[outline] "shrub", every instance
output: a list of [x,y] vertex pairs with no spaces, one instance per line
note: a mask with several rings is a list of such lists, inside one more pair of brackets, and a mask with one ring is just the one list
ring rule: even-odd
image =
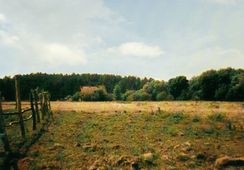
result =
[[122,96],[121,95],[121,89],[119,85],[116,85],[113,90],[113,94],[114,100],[121,100]]
[[150,95],[146,92],[144,90],[132,91],[134,90],[130,90],[128,91],[124,94],[122,98],[124,99],[122,100],[133,101],[147,101],[151,100],[151,95]]
[[159,92],[161,93],[157,94],[156,99],[158,101],[169,100],[173,100],[173,96],[172,96],[165,91],[162,91],[164,92]]
[[112,100],[112,96],[108,94],[104,86],[100,86],[98,87],[92,87],[89,89],[88,87],[84,88],[83,89],[81,92],[77,92],[72,96],[72,100],[75,101],[80,101],[78,100],[87,101],[105,101]]
[[133,101],[133,95],[135,91],[133,90],[127,90],[122,96],[122,100],[127,101]]
[[81,93],[79,92],[77,92],[71,97],[72,101],[79,101],[81,98]]
[[151,100],[151,96],[146,92],[142,90],[139,90],[135,92],[133,98],[134,101],[146,101]]

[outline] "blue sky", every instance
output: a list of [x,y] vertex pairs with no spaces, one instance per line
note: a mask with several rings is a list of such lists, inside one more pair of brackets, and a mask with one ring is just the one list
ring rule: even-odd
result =
[[217,69],[225,67],[244,68],[244,0],[238,0],[125,0],[121,1],[111,0],[22,0],[0,0],[0,77],[22,73],[40,72],[55,73],[102,73],[126,75],[144,76],[167,80],[178,75],[185,75],[191,77],[209,69]]

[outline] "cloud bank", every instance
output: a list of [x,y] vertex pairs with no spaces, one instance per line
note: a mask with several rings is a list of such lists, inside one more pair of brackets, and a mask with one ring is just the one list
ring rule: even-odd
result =
[[147,57],[149,58],[158,57],[164,54],[164,51],[158,46],[149,45],[142,42],[127,42],[122,44],[117,47],[113,47],[108,49],[108,52],[116,55],[129,56]]
[[207,0],[210,2],[224,5],[235,5],[240,1],[238,0]]

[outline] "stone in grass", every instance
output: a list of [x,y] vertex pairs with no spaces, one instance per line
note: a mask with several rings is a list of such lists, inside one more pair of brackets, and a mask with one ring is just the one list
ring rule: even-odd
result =
[[76,147],[80,147],[82,145],[79,143],[75,143],[74,146]]
[[244,167],[244,157],[242,157],[232,158],[228,156],[223,156],[225,157],[218,158],[215,162],[214,169],[216,170],[220,170],[225,168],[236,167]]
[[153,153],[149,152],[148,153],[144,153],[142,156],[142,159],[147,162],[153,162],[154,157]]
[[184,143],[183,143],[182,147],[182,151],[187,152],[191,151],[192,150],[193,150],[191,143],[188,141]]
[[179,161],[183,161],[183,162],[187,161],[191,159],[188,155],[184,153],[180,153],[177,157],[177,158]]
[[63,145],[59,143],[56,143],[53,145],[54,146],[49,149],[51,150],[64,149],[64,146]]
[[214,129],[212,127],[208,126],[207,126],[203,128],[204,133],[209,134],[213,134],[214,133]]
[[63,145],[59,143],[55,143],[54,146],[55,147],[59,147],[64,148],[64,146]]
[[83,145],[82,148],[86,151],[90,152],[94,152],[98,149],[96,145],[94,144],[88,144],[90,143]]

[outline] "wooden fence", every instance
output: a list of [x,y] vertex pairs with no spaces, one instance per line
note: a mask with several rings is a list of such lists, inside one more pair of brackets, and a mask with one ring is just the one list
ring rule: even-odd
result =
[[[4,147],[4,152],[0,152],[0,156],[3,157],[7,157],[12,154],[11,144],[10,143],[9,138],[11,134],[7,134],[7,128],[17,128],[16,125],[19,125],[21,136],[24,142],[23,143],[27,142],[26,138],[26,134],[27,132],[26,127],[24,123],[26,121],[31,121],[32,119],[32,131],[34,132],[38,130],[37,127],[38,123],[40,126],[38,127],[44,126],[44,123],[46,123],[53,119],[53,115],[51,109],[50,100],[50,96],[48,92],[42,91],[37,90],[39,89],[31,90],[30,91],[29,98],[29,102],[30,104],[28,108],[22,109],[20,91],[20,86],[19,79],[16,75],[15,79],[16,99],[16,104],[14,104],[16,109],[13,111],[4,111],[2,105],[2,100],[1,91],[0,94],[0,144],[2,141],[3,149]],[[17,116],[18,118],[19,119],[9,122],[5,122],[5,117],[9,117],[10,116]],[[24,114],[28,114],[26,113],[31,113],[28,117],[24,118]]]

